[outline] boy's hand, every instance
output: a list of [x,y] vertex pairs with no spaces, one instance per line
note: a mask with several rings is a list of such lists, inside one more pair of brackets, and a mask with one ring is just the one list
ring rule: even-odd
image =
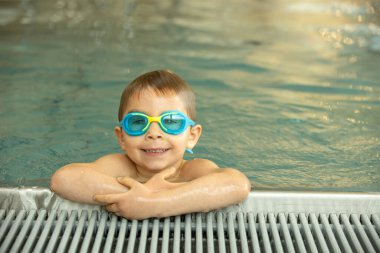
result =
[[129,191],[125,193],[110,194],[100,195],[95,195],[94,200],[98,202],[106,205],[107,211],[114,213],[119,216],[122,216],[131,219],[141,219],[145,218],[150,217],[155,214],[155,207],[151,197],[152,197],[152,192],[149,188],[137,181],[131,178],[127,177],[119,178],[118,179],[119,182],[129,188]]
[[119,183],[130,189],[125,193],[94,195],[94,200],[105,205],[107,211],[114,213],[119,216],[122,216],[131,219],[141,219],[156,216],[158,207],[154,202],[154,193],[164,190],[172,189],[186,183],[171,183],[165,179],[171,176],[177,171],[174,167],[163,171],[155,175],[144,184],[141,183],[129,177],[121,177],[117,179]]
[[170,168],[162,171],[155,175],[145,183],[145,186],[149,188],[150,190],[155,191],[165,190],[174,188],[180,185],[185,184],[183,183],[172,183],[166,180],[169,177],[175,174],[177,170],[173,167]]

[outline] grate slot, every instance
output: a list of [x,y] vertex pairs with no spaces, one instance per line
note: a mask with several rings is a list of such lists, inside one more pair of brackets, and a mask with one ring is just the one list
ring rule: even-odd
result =
[[329,252],[327,244],[324,238],[317,218],[315,214],[310,214],[310,219],[312,224],[313,232],[315,233],[320,252]]
[[174,247],[173,252],[179,253],[180,251],[180,218],[178,215],[175,219],[174,236]]
[[38,212],[38,217],[35,223],[32,231],[24,246],[22,250],[24,252],[31,252],[31,250],[35,242],[40,230],[44,220],[47,214],[47,212],[46,210],[42,210]]
[[203,253],[203,242],[202,225],[202,217],[201,213],[197,213],[199,214],[196,214],[196,252]]
[[279,253],[283,253],[283,250],[279,233],[278,231],[276,219],[273,213],[269,213],[268,216],[268,218],[270,226],[270,230],[271,230],[274,243],[275,247],[275,251]]
[[340,249],[333,233],[328,220],[325,214],[321,214],[320,217],[323,225],[324,231],[325,229],[325,234],[327,237],[329,243],[330,243],[332,251],[334,252],[341,253]]
[[214,225],[213,224],[214,214],[212,213],[208,213],[207,216],[207,252],[210,253],[214,253],[214,238],[213,229]]
[[370,220],[367,215],[361,215],[360,217],[364,224],[366,229],[368,230],[370,239],[377,251],[378,253],[380,250],[380,238],[377,234]]
[[185,253],[191,253],[191,215],[189,214],[188,213],[185,217]]
[[376,230],[379,235],[380,233],[380,220],[378,216],[374,214],[375,215],[372,215],[373,220],[376,226],[375,227]]
[[77,217],[77,211],[73,211],[70,216],[65,230],[63,235],[59,246],[57,251],[55,252],[66,252],[66,250],[65,250],[74,226],[74,222],[76,221]]
[[170,218],[165,218],[164,223],[163,233],[162,246],[162,253],[167,253],[169,250],[169,245],[170,227]]
[[[10,226],[10,231],[8,232],[6,237],[3,243],[1,249],[0,247],[0,252],[7,252],[9,249],[14,238],[14,237],[18,231],[22,220],[25,216],[25,213],[27,213],[23,210],[16,215],[17,214],[14,212],[9,216],[9,220],[7,222],[7,227]],[[12,219],[16,216],[16,218],[14,223],[11,227],[11,219]]]
[[336,214],[331,214],[330,217],[334,227],[335,228],[338,235],[339,241],[342,246],[343,252],[347,253],[351,253],[352,251],[350,247],[349,243],[343,231],[342,227],[339,222],[338,218]]
[[100,252],[100,248],[102,241],[103,236],[106,224],[106,221],[108,217],[108,214],[104,213],[101,216],[100,223],[98,227],[92,250],[92,253],[95,253]]
[[53,226],[53,223],[56,217],[57,211],[55,210],[53,210],[48,217],[48,218],[47,222],[46,222],[40,237],[34,251],[33,251],[34,253],[39,252],[40,252],[43,250],[44,246],[48,240],[48,236]]
[[83,253],[88,252],[88,250],[93,234],[94,229],[95,229],[96,218],[96,213],[94,210],[91,215],[90,219],[88,223],[88,227],[85,234],[80,252]]
[[254,213],[248,213],[248,217],[249,229],[251,235],[252,247],[255,253],[256,252],[261,252],[259,245],[258,234],[257,234],[255,218],[253,214]]
[[258,215],[259,227],[261,236],[264,246],[264,251],[267,252],[272,252],[270,242],[268,233],[266,223],[265,218],[263,213],[259,213]]
[[304,234],[306,238],[306,242],[308,246],[308,252],[318,253],[318,251],[311,232],[310,227],[307,220],[306,215],[303,213],[302,212],[299,216],[300,221],[302,226],[301,225]]
[[150,252],[152,253],[157,251],[156,250],[158,246],[159,228],[159,219],[154,219],[153,223],[152,236],[150,248]]
[[142,225],[141,233],[140,237],[140,241],[138,251],[138,253],[144,253],[146,248],[147,239],[148,233],[148,220],[143,220]]
[[225,243],[224,228],[223,224],[223,220],[222,213],[218,212],[220,213],[217,213],[217,223],[218,241],[218,249],[220,253],[224,253],[226,252]]
[[54,227],[54,223],[51,224],[52,228],[54,228],[53,232],[53,233],[48,241],[48,246],[47,244],[46,252],[54,252],[54,251],[58,237],[59,236],[64,222],[65,222],[67,215],[67,211],[62,211],[59,216],[58,222],[57,222],[55,227]]
[[87,220],[88,212],[86,211],[82,211],[79,220],[78,224],[76,228],[75,233],[73,237],[71,245],[70,244],[69,252],[77,252],[77,250],[80,238],[81,238],[82,232],[84,228],[86,220]]
[[364,245],[366,249],[366,252],[371,253],[375,253],[375,250],[371,244],[369,239],[366,234],[361,224],[360,223],[358,216],[356,214],[352,214],[351,217],[352,220],[358,232],[360,237],[359,238]]
[[247,237],[246,233],[247,229],[246,230],[245,222],[244,218],[243,213],[239,212],[237,215],[238,219],[239,231],[239,235],[241,243],[241,252],[246,253],[250,252],[249,251]]
[[236,243],[235,230],[234,231],[235,226],[233,216],[235,214],[231,213],[228,213],[228,219],[227,217],[228,223],[228,237],[230,245],[230,252],[235,253],[237,253],[237,247]]
[[108,253],[106,252],[111,252],[113,240],[114,236],[115,237],[117,222],[117,216],[112,216],[110,225],[107,236],[103,252]]
[[19,252],[20,248],[23,244],[25,240],[27,233],[30,229],[32,225],[31,224],[36,214],[36,210],[32,210],[28,215],[24,225],[23,225],[22,229],[19,234],[13,246],[10,251],[10,253],[17,252]]
[[135,243],[136,239],[137,231],[137,222],[138,221],[134,220],[132,222],[131,233],[130,231],[129,241],[127,249],[127,253],[132,253],[134,250]]
[[281,230],[282,233],[285,241],[286,247],[286,252],[293,253],[295,252],[292,239],[290,233],[286,220],[285,215],[282,213],[278,214],[279,218]]
[[353,244],[355,253],[356,252],[363,253],[364,251],[360,244],[360,243],[355,233],[351,224],[350,223],[348,218],[346,214],[343,214],[342,213],[341,218],[346,229],[348,233],[349,237],[349,241]]
[[128,227],[127,226],[127,221],[126,219],[122,219],[121,221],[119,233],[117,238],[117,242],[115,250],[115,252],[122,252],[124,245],[125,240]]
[[6,248],[7,246],[4,242],[3,244],[2,242],[7,233],[6,232],[11,225],[12,219],[13,221],[15,214],[16,216],[16,212],[15,210],[11,210],[5,217],[6,217],[2,224],[1,228],[0,229],[0,243],[2,243],[2,246],[0,248],[1,251],[3,252],[7,250]]
[[297,218],[296,218],[294,213],[290,213],[289,216],[290,221],[293,233],[294,233],[295,238],[297,247],[299,252],[306,252],[306,249],[304,244],[303,241],[301,234],[299,230],[299,227],[297,222]]

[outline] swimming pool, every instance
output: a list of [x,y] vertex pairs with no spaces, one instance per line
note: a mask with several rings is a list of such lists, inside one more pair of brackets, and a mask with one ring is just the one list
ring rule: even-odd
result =
[[59,167],[70,162],[91,161],[104,154],[120,151],[112,130],[117,121],[117,110],[120,92],[131,79],[145,71],[166,68],[174,70],[191,84],[197,94],[198,120],[205,129],[193,156],[212,159],[223,167],[235,167],[244,172],[258,189],[350,191],[380,191],[380,109],[380,5],[374,0],[364,3],[360,1],[314,1],[308,4],[301,1],[222,1],[165,1],[114,1],[110,3],[74,1],[38,1],[8,2],[0,4],[0,186],[48,186],[50,175]]

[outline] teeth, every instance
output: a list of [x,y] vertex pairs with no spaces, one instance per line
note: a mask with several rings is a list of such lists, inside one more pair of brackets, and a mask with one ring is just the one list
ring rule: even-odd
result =
[[162,153],[166,151],[168,149],[146,149],[143,151],[150,153]]

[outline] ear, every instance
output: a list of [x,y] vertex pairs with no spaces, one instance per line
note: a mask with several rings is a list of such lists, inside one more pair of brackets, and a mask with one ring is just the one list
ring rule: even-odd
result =
[[122,149],[124,150],[125,145],[125,141],[123,135],[123,131],[121,127],[120,126],[116,126],[114,129],[115,134],[118,139],[119,144]]
[[197,143],[200,137],[202,132],[202,128],[201,125],[198,124],[190,128],[190,133],[188,138],[188,142],[186,147],[190,149],[193,149]]

